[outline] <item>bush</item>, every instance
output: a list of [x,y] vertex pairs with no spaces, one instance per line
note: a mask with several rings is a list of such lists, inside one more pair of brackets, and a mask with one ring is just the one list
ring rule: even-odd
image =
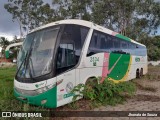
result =
[[90,100],[94,103],[100,103],[102,105],[106,105],[106,104],[110,105],[114,105],[118,103],[122,103],[126,98],[126,96],[132,96],[134,93],[136,89],[135,84],[129,81],[127,82],[114,83],[115,82],[106,79],[103,83],[95,85],[95,81],[92,86],[91,84],[88,85],[80,84],[73,89],[72,91],[75,95],[74,94],[73,101],[74,101],[79,97],[83,97],[85,99]]

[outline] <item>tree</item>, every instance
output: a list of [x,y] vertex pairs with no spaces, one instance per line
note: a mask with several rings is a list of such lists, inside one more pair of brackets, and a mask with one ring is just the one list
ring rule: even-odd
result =
[[156,36],[152,37],[145,35],[145,37],[142,37],[144,38],[140,40],[140,42],[146,45],[148,53],[148,60],[150,61],[152,61],[150,60],[155,61],[160,59],[160,36]]
[[8,12],[12,14],[12,19],[17,21],[19,23],[20,29],[20,36],[22,39],[23,33],[24,31],[28,31],[27,32],[32,29],[39,26],[40,25],[47,23],[53,18],[53,9],[51,9],[49,4],[44,4],[42,0],[8,0],[8,3],[4,5],[4,7]]
[[3,37],[0,37],[0,45],[2,48],[2,54],[4,55],[5,54],[5,50],[6,48],[10,43],[7,38]]
[[40,25],[59,20],[64,19],[81,19],[85,20],[92,21],[97,24],[99,24],[108,28],[112,30],[120,33],[136,40],[141,39],[141,37],[145,34],[157,33],[156,32],[157,28],[160,24],[160,2],[157,2],[153,0],[82,0],[53,0],[52,2],[52,6],[51,8],[49,3],[44,4],[42,0],[7,0],[10,2],[4,6],[7,10],[9,12],[13,15],[13,19],[18,21],[20,26],[20,30],[22,31],[22,27],[23,28],[27,30],[30,30]]
[[92,1],[94,0],[82,0],[84,1],[80,0],[53,0],[52,4],[55,9],[56,12],[55,13],[58,19],[78,19],[89,20],[87,21],[91,20],[91,16],[90,16]]
[[149,34],[150,33],[154,30],[155,33],[157,28],[160,24],[160,13],[159,15],[160,7],[160,3],[152,0],[100,0],[102,1],[97,1],[94,5],[92,10],[93,12],[92,14],[93,18],[92,18],[94,22],[102,25],[113,30],[121,33],[122,34],[135,39],[138,39],[145,33]]

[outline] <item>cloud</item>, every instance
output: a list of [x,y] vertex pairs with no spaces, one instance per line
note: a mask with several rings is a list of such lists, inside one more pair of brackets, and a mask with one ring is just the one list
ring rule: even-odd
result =
[[[8,3],[7,0],[0,0],[0,36],[4,35],[5,36],[3,37],[8,36],[8,38],[10,38],[16,35],[19,36],[20,34],[19,26],[16,20],[15,21],[14,23],[12,20],[12,15],[8,12],[7,11],[4,7],[4,4]],[[47,3],[51,4],[52,2],[52,0],[42,0],[45,2],[43,3]]]
[[11,36],[12,34],[12,36],[17,35],[19,35],[19,26],[17,22],[15,21],[14,23],[12,20],[12,15],[9,13],[7,11],[4,7],[4,3],[5,4],[8,2],[4,0],[1,0],[0,3],[0,12],[1,10],[0,14],[1,18],[0,16],[0,33],[3,34]]

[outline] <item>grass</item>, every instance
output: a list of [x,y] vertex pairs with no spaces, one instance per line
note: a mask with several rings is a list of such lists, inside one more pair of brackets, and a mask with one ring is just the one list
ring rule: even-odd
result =
[[[14,78],[16,71],[16,66],[14,66],[10,68],[0,68],[0,111],[46,111],[47,109],[40,107],[33,106],[26,104],[23,103],[15,99],[14,95],[13,94],[13,90]],[[23,118],[27,120],[29,118]],[[44,119],[43,117],[42,119]]]

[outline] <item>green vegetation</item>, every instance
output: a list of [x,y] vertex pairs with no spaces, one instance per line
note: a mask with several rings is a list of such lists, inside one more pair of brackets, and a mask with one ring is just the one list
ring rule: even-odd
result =
[[115,105],[119,103],[123,103],[123,101],[125,101],[128,96],[130,97],[135,94],[134,93],[136,89],[135,84],[129,81],[130,82],[122,82],[117,84],[112,81],[106,80],[103,83],[99,84],[95,84],[95,82],[90,82],[90,83],[85,85],[81,84],[80,84],[74,88],[72,92],[76,95],[73,97],[73,101],[74,101],[79,97],[84,97],[84,99],[90,100],[92,105],[110,105]]
[[[15,35],[12,41],[10,41],[6,38],[4,37],[0,37],[0,45],[2,48],[2,56],[5,56],[5,50],[8,45],[15,43],[21,42],[23,40],[21,39],[17,39],[17,35],[16,37]],[[12,55],[10,52],[9,55],[10,53],[9,57],[10,59],[17,58],[18,47],[12,47],[10,50],[11,53],[12,51]]]
[[[20,102],[21,101],[16,100],[13,94],[13,82],[16,71],[16,66],[9,68],[0,68],[0,111],[27,111],[25,112],[30,111],[48,111],[50,110],[40,107],[34,106]],[[46,120],[50,118],[45,117],[47,118],[24,118],[24,120],[29,120],[29,119],[33,120],[37,119],[38,120]],[[3,120],[3,119],[5,120],[5,118],[1,119]],[[23,118],[18,118],[21,119]],[[16,119],[18,119],[17,117]]]
[[14,66],[15,67],[7,68],[0,68],[0,111],[28,111],[37,111],[46,110],[48,110],[40,107],[32,106],[31,106],[27,104],[25,104],[15,99],[14,95],[13,94],[13,82],[16,71],[16,67]]
[[147,36],[146,37],[141,39],[140,41],[141,43],[146,45],[148,52],[147,50],[148,54],[148,60],[151,61],[149,60],[157,61],[155,60],[160,60],[160,36],[151,37]]
[[4,5],[4,8],[12,15],[12,19],[17,21],[19,23],[21,36],[23,35],[23,30],[28,31],[43,24],[59,20],[70,19],[81,19],[85,20],[92,21],[97,24],[102,25],[108,28],[127,36],[132,38],[133,39],[139,39],[144,33],[148,34],[152,32],[156,32],[157,28],[159,27],[160,19],[159,13],[160,9],[160,3],[154,0],[95,0],[82,0],[84,1],[78,0],[53,0],[51,4],[47,3],[42,0],[8,0],[8,3]]
[[[160,2],[153,0],[101,0],[97,1],[93,0],[82,0],[84,1],[76,0],[53,0],[51,5],[43,0],[8,0],[8,3],[5,4],[4,7],[12,16],[12,20],[15,21],[19,24],[20,32],[20,36],[22,37],[24,32],[30,31],[30,30],[40,26],[40,25],[45,24],[59,20],[70,19],[81,19],[91,21],[95,23],[106,27],[114,31],[138,41],[146,45],[148,49],[148,56],[149,60],[159,60],[160,56],[160,36],[155,37],[151,37],[152,34],[155,35],[160,24],[160,13],[159,15],[160,7]],[[4,47],[2,43],[3,52],[5,47]],[[15,54],[11,56],[16,56]],[[9,43],[5,43],[6,45]]]

